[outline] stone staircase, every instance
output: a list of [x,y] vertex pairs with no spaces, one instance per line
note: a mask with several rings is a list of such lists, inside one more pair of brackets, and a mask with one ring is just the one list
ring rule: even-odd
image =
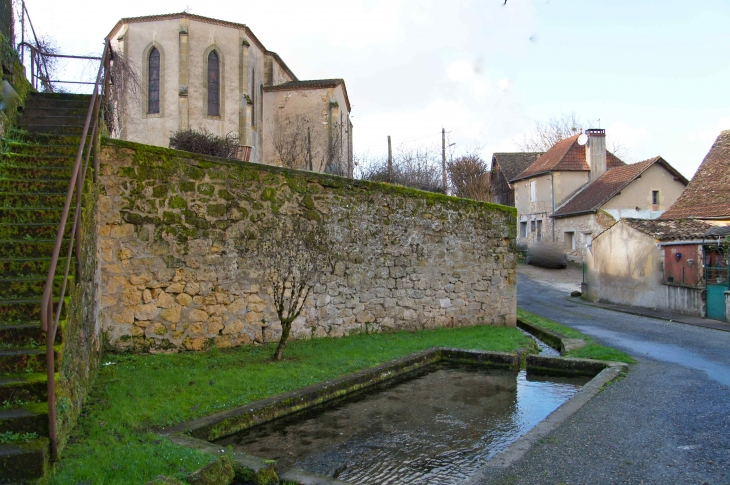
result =
[[[45,334],[40,327],[40,304],[83,125],[91,96],[47,93],[33,93],[28,96],[19,124],[22,131],[12,133],[3,141],[4,149],[0,155],[0,483],[24,483],[42,477],[49,461],[48,421]],[[57,384],[63,352],[64,317],[62,317],[54,346]],[[67,239],[62,248],[54,288],[54,295],[59,295],[66,263]],[[68,295],[73,284],[75,261],[71,261]]]

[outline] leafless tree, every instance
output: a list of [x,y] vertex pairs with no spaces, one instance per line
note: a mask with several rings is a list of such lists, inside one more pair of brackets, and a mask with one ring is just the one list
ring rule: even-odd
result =
[[268,223],[262,225],[254,259],[260,267],[271,292],[276,312],[282,328],[281,337],[272,358],[276,361],[280,360],[290,334],[292,323],[300,314],[312,289],[327,271],[331,270],[333,262],[331,242],[325,227],[321,222],[309,221],[301,217],[295,216],[289,219],[274,218]]
[[491,199],[490,190],[490,171],[488,165],[477,153],[470,153],[459,157],[447,163],[447,169],[451,185],[453,195],[460,197],[483,201],[488,201]]
[[[526,152],[546,152],[557,143],[562,140],[580,133],[582,129],[591,128],[590,123],[584,119],[580,118],[575,112],[571,112],[555,116],[550,117],[547,122],[536,122],[533,131],[523,134],[521,139],[517,142],[518,150]],[[609,136],[607,149],[619,158],[625,157],[627,153],[626,147],[617,138]]]
[[348,172],[348,165],[342,145],[342,131],[339,122],[335,122],[323,129],[319,123],[314,123],[311,118],[304,115],[286,115],[276,114],[270,126],[270,132],[276,160],[281,166],[294,169],[305,169],[323,172],[341,176],[351,176]]
[[107,127],[112,136],[120,137],[128,113],[135,110],[142,104],[143,90],[139,74],[140,70],[137,65],[118,51],[113,51],[109,72],[109,89],[107,93],[106,117]]
[[358,175],[360,179],[396,184],[434,192],[445,193],[442,180],[441,155],[437,150],[433,150],[423,147],[418,148],[400,149],[393,155],[392,170],[388,165],[388,161],[386,157],[370,159],[361,156],[358,162]]

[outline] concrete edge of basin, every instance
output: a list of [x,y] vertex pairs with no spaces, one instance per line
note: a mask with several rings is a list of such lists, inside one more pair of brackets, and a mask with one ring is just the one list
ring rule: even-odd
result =
[[[479,481],[480,477],[492,475],[495,469],[505,469],[520,459],[539,441],[556,429],[600,392],[604,386],[627,371],[628,365],[623,363],[600,361],[592,361],[585,359],[568,359],[560,357],[541,357],[541,359],[553,359],[563,361],[572,361],[576,367],[584,365],[591,367],[598,365],[604,365],[603,369],[568,400],[502,452],[495,456],[484,464],[466,483],[474,483]],[[530,368],[528,363],[528,372]]]
[[544,342],[551,347],[562,354],[575,349],[583,347],[585,344],[585,340],[576,338],[570,338],[556,332],[537,326],[518,317],[517,320],[517,327],[529,333]]

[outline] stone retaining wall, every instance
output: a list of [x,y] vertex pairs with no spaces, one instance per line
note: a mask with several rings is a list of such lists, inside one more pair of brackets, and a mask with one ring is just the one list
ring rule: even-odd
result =
[[481,324],[516,325],[515,212],[511,208],[386,185],[242,162],[234,163],[128,142],[108,141],[101,152],[98,234],[103,292],[101,320],[107,344],[113,350],[157,351],[202,350],[213,344],[221,348],[276,339],[281,332],[268,289],[251,257],[262,224],[272,218],[302,217],[326,226],[338,262],[313,291],[300,317],[293,323],[292,336],[298,338],[347,335],[352,332],[373,332]]

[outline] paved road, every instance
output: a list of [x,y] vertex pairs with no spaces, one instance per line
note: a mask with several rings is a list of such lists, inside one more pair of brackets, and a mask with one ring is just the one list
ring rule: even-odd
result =
[[495,473],[485,484],[705,484],[730,484],[730,333],[605,310],[568,301],[564,292],[519,273],[518,280],[518,301],[520,307],[574,328],[593,337],[601,343],[624,350],[638,360],[626,377],[609,386],[509,469]]

